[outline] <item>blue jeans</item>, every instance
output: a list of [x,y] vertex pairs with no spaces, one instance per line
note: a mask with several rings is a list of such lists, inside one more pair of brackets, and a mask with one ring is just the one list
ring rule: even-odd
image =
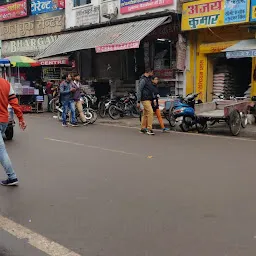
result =
[[8,125],[7,123],[0,123],[0,162],[4,169],[9,179],[17,179],[16,174],[13,169],[12,164],[9,157],[5,147],[5,142],[4,144],[3,136],[5,132]]
[[68,101],[63,101],[62,103],[63,107],[62,120],[63,124],[67,124],[66,119],[68,111],[69,108],[71,112],[71,122],[72,124],[76,123],[76,122],[75,105],[74,100],[70,100]]

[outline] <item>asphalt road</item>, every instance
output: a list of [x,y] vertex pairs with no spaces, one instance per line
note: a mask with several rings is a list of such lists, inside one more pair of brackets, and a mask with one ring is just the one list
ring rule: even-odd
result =
[[[14,141],[7,143],[7,147],[20,180],[20,186],[16,188],[0,187],[0,215],[5,217],[81,255],[90,256],[256,256],[256,178],[255,163],[256,142],[251,140],[178,133],[160,134],[153,136],[139,134],[137,129],[115,127],[100,125],[92,125],[88,127],[64,128],[55,120],[50,117],[39,115],[27,117],[28,129],[23,133],[16,128]],[[29,244],[26,239],[17,239],[15,231],[0,229],[0,255],[27,256],[47,255]],[[60,253],[51,255],[65,255]]]

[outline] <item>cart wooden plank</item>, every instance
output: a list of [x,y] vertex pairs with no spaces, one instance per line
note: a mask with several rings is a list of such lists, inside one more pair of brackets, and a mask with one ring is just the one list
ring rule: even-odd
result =
[[198,113],[197,115],[198,117],[213,118],[220,119],[224,118],[224,110],[216,109],[214,110],[209,111]]

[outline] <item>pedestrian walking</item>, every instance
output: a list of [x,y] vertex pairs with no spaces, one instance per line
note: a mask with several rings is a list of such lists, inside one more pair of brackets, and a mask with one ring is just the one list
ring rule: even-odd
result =
[[49,113],[50,111],[51,113],[52,109],[50,105],[50,103],[53,97],[53,91],[54,81],[48,81],[46,87],[46,93],[48,100],[48,105],[47,109]]
[[142,103],[143,107],[143,111],[141,124],[141,128],[140,132],[142,133],[146,133],[150,135],[154,135],[154,133],[152,129],[153,121],[153,110],[152,105],[153,95],[156,91],[155,87],[152,85],[151,78],[153,75],[153,70],[151,69],[147,69],[140,79],[139,84],[137,95],[137,103],[138,108],[140,107],[140,103]]
[[82,103],[80,99],[81,99],[81,81],[79,73],[74,75],[74,80],[72,86],[75,89],[73,98],[75,103],[75,105],[79,113],[80,118],[83,124],[85,125],[89,124],[88,123],[84,114],[83,107]]
[[157,117],[161,128],[163,132],[165,132],[169,131],[169,129],[165,127],[162,117],[161,112],[159,108],[159,100],[158,102],[159,96],[159,92],[158,87],[157,87],[159,82],[159,78],[155,76],[154,78],[154,75],[151,79],[152,83],[155,87],[155,91],[153,95],[152,107]]
[[75,88],[72,88],[72,78],[70,74],[66,75],[65,74],[62,78],[63,80],[60,85],[60,94],[61,102],[63,107],[62,118],[62,126],[67,127],[67,122],[66,118],[67,118],[68,109],[70,109],[71,113],[71,124],[73,127],[78,126],[77,124],[75,110],[75,105],[73,97],[73,93],[75,92]]
[[25,130],[26,126],[21,109],[18,103],[18,100],[14,92],[14,91],[9,82],[2,78],[0,78],[0,161],[8,177],[6,180],[1,181],[1,185],[8,186],[18,185],[18,181],[17,176],[12,166],[12,164],[9,157],[5,147],[5,142],[4,144],[3,136],[5,132],[8,125],[8,104],[10,104],[19,120],[20,129]]

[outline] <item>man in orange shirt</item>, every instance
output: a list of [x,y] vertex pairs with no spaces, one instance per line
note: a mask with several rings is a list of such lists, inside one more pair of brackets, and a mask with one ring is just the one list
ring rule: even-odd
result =
[[2,78],[0,78],[0,162],[4,169],[8,177],[7,179],[0,182],[1,185],[8,186],[18,185],[18,180],[15,172],[13,169],[12,164],[9,157],[4,144],[3,135],[8,125],[8,104],[10,104],[19,120],[19,124],[21,129],[25,131],[26,125],[23,118],[23,114],[20,107],[18,103],[18,100],[14,92],[14,91],[9,82]]

